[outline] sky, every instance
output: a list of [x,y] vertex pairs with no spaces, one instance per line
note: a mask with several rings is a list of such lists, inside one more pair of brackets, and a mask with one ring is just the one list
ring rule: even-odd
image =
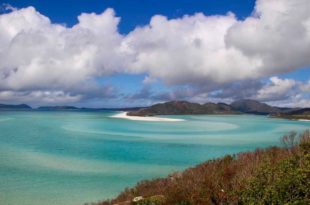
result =
[[46,0],[0,0],[0,103],[13,104],[25,103],[33,106],[48,105],[73,105],[81,107],[125,107],[144,106],[171,100],[186,100],[199,103],[212,102],[230,102],[240,99],[253,99],[283,107],[310,107],[310,5],[308,0],[147,0]]

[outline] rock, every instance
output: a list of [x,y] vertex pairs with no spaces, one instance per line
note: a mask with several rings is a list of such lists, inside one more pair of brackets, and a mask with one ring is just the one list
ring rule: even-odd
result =
[[137,202],[143,200],[143,196],[140,196],[133,198],[132,202]]

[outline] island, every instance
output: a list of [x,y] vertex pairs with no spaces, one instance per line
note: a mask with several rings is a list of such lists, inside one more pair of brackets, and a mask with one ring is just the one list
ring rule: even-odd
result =
[[185,101],[173,101],[169,102],[163,103],[153,105],[147,108],[143,108],[135,111],[128,112],[127,115],[132,116],[144,116],[165,115],[185,115],[206,114],[235,114],[239,113],[239,112],[232,109],[232,107],[224,103],[207,103],[202,105],[197,103],[193,103]]
[[0,110],[29,110],[33,109],[28,105],[24,104],[13,105],[9,104],[0,104]]
[[186,101],[172,101],[163,103],[159,103],[148,107],[128,112],[127,113],[128,116],[144,116],[167,115],[186,115],[209,114],[219,115],[226,114],[247,114],[268,115],[272,117],[284,118],[297,120],[298,119],[302,119],[306,120],[310,119],[310,108],[282,108],[269,105],[255,100],[249,99],[245,99],[241,100],[235,101],[230,104],[222,103],[215,103],[209,102],[204,104],[194,103]]
[[289,111],[283,112],[278,113],[274,115],[271,116],[273,117],[284,118],[294,120],[310,120],[310,108],[304,108],[300,109],[297,109]]
[[310,108],[289,108],[272,106],[252,99],[241,99],[233,102],[229,104],[221,102],[217,103],[209,102],[202,104],[185,101],[171,101],[157,104],[147,107],[135,107],[113,108],[93,108],[81,107],[83,108],[68,105],[54,106],[40,106],[37,108],[33,108],[26,104],[10,105],[12,104],[0,104],[0,111],[84,111],[88,112],[109,111],[124,111],[129,116],[136,116],[141,117],[161,115],[200,115],[204,114],[215,115],[223,115],[244,114],[267,115],[274,118],[282,118],[294,120],[310,120]]

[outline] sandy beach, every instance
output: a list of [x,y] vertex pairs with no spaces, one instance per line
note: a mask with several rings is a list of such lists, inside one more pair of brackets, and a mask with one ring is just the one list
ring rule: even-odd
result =
[[306,119],[300,119],[297,121],[301,121],[310,122],[310,120]]
[[114,115],[110,117],[117,118],[121,118],[130,120],[143,121],[153,121],[170,122],[175,122],[186,121],[183,119],[174,119],[170,118],[156,117],[147,117],[133,116],[129,116],[128,117],[127,112],[123,112],[119,113],[115,115]]

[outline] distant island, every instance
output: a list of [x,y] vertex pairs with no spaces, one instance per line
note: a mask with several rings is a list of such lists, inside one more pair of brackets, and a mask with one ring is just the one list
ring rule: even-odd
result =
[[278,114],[273,115],[273,117],[276,117],[289,119],[296,120],[301,119],[310,120],[310,108],[302,108],[304,109],[299,109],[293,110],[286,112],[276,113]]
[[272,106],[255,100],[247,99],[235,101],[229,104],[223,103],[215,103],[209,102],[204,104],[194,103],[186,101],[172,101],[163,103],[159,103],[148,107],[139,107],[117,108],[80,108],[73,106],[41,106],[37,108],[33,108],[28,105],[24,104],[14,105],[4,104],[0,104],[0,111],[71,111],[126,111],[128,116],[138,116],[142,117],[144,116],[167,115],[187,115],[210,114],[218,115],[227,114],[245,114],[268,115],[271,117],[279,118],[283,118],[295,120],[302,119],[306,120],[310,120],[310,108],[284,108]]
[[84,107],[80,108],[79,107],[63,105],[61,106],[40,106],[36,108],[32,108],[31,106],[24,104],[13,105],[9,104],[0,104],[0,111],[45,111],[131,111],[141,109],[144,107],[140,107],[112,108],[88,108]]
[[31,110],[32,108],[28,105],[24,104],[12,105],[4,104],[0,104],[0,110]]
[[270,115],[271,117],[275,117],[291,119],[310,119],[310,108],[282,108],[268,105],[268,104],[253,100],[249,99],[235,101],[230,104],[220,103],[207,103],[203,104],[193,103],[185,101],[171,101],[169,102],[156,104],[146,108],[141,108],[141,109],[128,112],[127,115],[132,116],[144,116],[167,115],[185,115],[208,114],[247,114]]

